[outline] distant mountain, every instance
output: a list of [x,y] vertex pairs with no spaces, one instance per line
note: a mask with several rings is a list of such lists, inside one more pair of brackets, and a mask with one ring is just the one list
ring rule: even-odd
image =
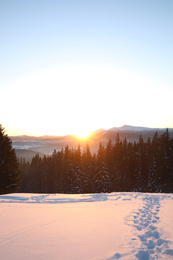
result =
[[[124,125],[121,127],[114,127],[109,129],[109,131],[116,131],[114,132],[121,131],[129,131],[134,132],[149,131],[164,131],[168,128],[152,128],[137,126]],[[173,128],[169,129],[172,131],[173,131]]]
[[[107,130],[102,129],[102,128],[92,132],[88,138],[83,140],[78,138],[74,135],[60,136],[42,136],[38,137],[28,136],[14,136],[10,137],[12,141],[13,146],[16,150],[16,153],[18,158],[22,157],[29,161],[31,160],[36,153],[40,153],[41,156],[46,155],[50,155],[54,150],[59,151],[67,145],[70,147],[76,148],[80,142],[81,147],[85,147],[88,142],[90,147],[91,153],[97,153],[100,141],[105,147],[110,139],[111,139],[114,144],[116,140],[117,134],[119,134],[119,138],[123,141],[126,137],[127,141],[134,142],[139,140],[140,134],[146,142],[148,138],[152,139],[156,131],[157,131],[159,135],[163,134],[167,129],[157,128],[140,127],[125,125],[121,127],[114,127]],[[169,128],[170,138],[173,138],[173,128]]]
[[[168,128],[157,128],[139,127],[141,126],[136,127],[136,126],[125,125],[121,127],[115,127],[108,129],[104,134],[103,132],[103,137],[105,137],[107,139],[115,140],[115,135],[116,137],[118,132],[119,134],[120,140],[124,140],[126,137],[127,141],[131,141],[130,142],[138,141],[140,136],[142,136],[145,142],[148,138],[152,139],[157,130],[158,134],[158,135],[162,135],[166,130]],[[170,137],[173,138],[173,128],[169,128]]]

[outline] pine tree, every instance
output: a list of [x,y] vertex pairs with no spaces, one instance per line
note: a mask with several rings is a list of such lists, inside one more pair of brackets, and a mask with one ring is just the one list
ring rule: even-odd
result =
[[40,193],[44,191],[42,191],[42,187],[41,170],[41,158],[38,153],[32,158],[30,170],[31,191],[34,192],[40,192]]
[[51,157],[51,166],[52,176],[54,184],[53,187],[54,192],[57,193],[57,192],[62,193],[63,189],[63,150],[56,152],[56,150],[55,149]]
[[110,173],[111,181],[112,184],[114,177],[114,167],[113,152],[113,147],[112,140],[110,139],[107,144],[106,149],[106,161],[109,173]]
[[94,170],[92,161],[92,156],[90,151],[89,144],[87,144],[83,152],[82,159],[82,164],[83,172],[85,172],[84,181],[84,193],[92,193],[94,190],[93,191],[94,174]]
[[110,192],[111,188],[111,179],[106,162],[105,155],[105,150],[104,146],[100,143],[97,156],[97,161],[96,170],[95,174],[94,179],[95,188],[96,192]]
[[147,190],[145,190],[149,192],[152,191],[152,178],[153,180],[152,173],[152,167],[153,163],[151,162],[153,162],[152,155],[152,148],[150,138],[148,138],[146,146],[146,150],[147,166]]
[[71,165],[70,154],[71,152],[68,145],[65,148],[65,150],[63,160],[63,192],[66,193],[70,193],[70,188],[71,172]]
[[122,141],[120,141],[119,133],[118,135],[117,133],[116,141],[114,145],[112,150],[113,154],[113,172],[112,189],[115,191],[122,191],[123,189],[123,179],[122,181],[123,175],[122,165],[123,159],[122,161],[123,155],[123,146]]
[[138,182],[137,180],[138,190],[141,191],[145,191],[147,186],[148,178],[147,160],[146,153],[146,144],[145,144],[143,139],[142,136],[140,136],[138,144]]
[[0,194],[15,192],[18,188],[19,184],[19,177],[20,171],[19,173],[18,163],[14,149],[12,149],[12,142],[9,137],[5,134],[5,132],[4,128],[0,125]]
[[21,180],[19,188],[20,193],[21,192],[26,192],[26,193],[30,192],[30,163],[28,162],[26,162],[25,158],[21,158],[18,160],[19,166],[19,168],[21,176]]
[[77,149],[72,149],[71,157],[71,161],[70,174],[69,176],[70,180],[70,193],[82,193],[83,191],[83,174],[81,164],[81,148],[79,143]]
[[167,192],[165,191],[170,190],[172,184],[172,190],[173,188],[173,183],[171,179],[171,176],[173,176],[173,170],[172,165],[173,167],[173,155],[172,151],[170,135],[169,136],[168,128],[165,133],[160,137],[159,158],[159,162],[158,181],[158,186],[160,187],[160,191],[163,192]]
[[159,169],[159,163],[160,165],[159,158],[159,139],[157,131],[154,136],[153,136],[151,148],[152,164],[150,180],[152,184],[152,192],[158,192],[158,183],[159,175],[158,177]]

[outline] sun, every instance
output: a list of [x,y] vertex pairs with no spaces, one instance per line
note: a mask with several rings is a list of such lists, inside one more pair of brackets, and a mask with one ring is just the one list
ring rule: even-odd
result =
[[90,135],[92,131],[91,129],[83,128],[78,129],[80,128],[78,128],[75,132],[75,136],[80,139],[85,139],[89,138]]
[[87,139],[88,138],[90,133],[86,132],[80,132],[76,134],[77,137],[81,139]]

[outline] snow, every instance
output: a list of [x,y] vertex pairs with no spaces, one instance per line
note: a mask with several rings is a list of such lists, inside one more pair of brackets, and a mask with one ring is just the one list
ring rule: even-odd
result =
[[126,193],[79,194],[77,195],[53,194],[12,194],[0,196],[0,249],[1,259],[7,260],[8,259],[22,260],[37,259],[45,260],[50,259],[92,260],[135,259],[141,260],[168,259],[173,259],[173,194]]

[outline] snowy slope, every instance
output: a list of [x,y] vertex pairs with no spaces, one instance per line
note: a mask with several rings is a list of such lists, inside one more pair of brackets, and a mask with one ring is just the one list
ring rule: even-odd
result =
[[136,259],[142,260],[153,259],[173,259],[173,194],[155,194],[133,193],[111,193],[107,194],[68,195],[60,194],[51,195],[49,194],[13,194],[0,196],[0,249],[1,259],[7,260],[9,259],[25,260],[34,259],[87,260]]

